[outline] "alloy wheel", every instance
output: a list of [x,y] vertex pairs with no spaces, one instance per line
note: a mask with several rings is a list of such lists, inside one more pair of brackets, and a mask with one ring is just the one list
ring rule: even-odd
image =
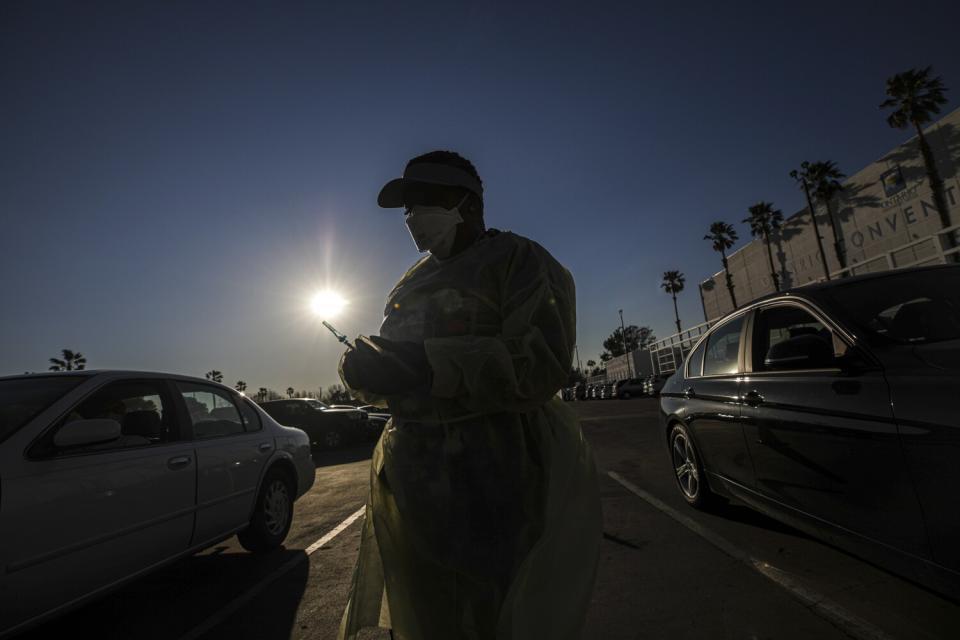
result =
[[327,448],[334,448],[338,447],[341,443],[341,434],[336,430],[329,430],[324,435],[324,443]]
[[675,470],[675,475],[682,491],[689,500],[695,500],[699,492],[699,477],[695,452],[686,434],[680,431],[674,435],[672,450],[673,465]]
[[265,526],[271,535],[279,535],[283,533],[289,517],[291,505],[289,493],[286,485],[282,480],[276,479],[269,486],[264,501]]

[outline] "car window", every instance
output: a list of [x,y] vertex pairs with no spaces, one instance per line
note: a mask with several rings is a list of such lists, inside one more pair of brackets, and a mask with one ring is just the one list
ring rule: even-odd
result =
[[284,404],[285,415],[292,417],[300,417],[306,415],[310,409],[305,402],[288,402]]
[[741,330],[744,316],[742,315],[713,330],[707,338],[703,359],[703,375],[726,375],[738,373],[738,359]]
[[14,378],[0,381],[0,441],[11,435],[69,391],[86,379],[82,376],[54,376]]
[[262,429],[262,422],[259,413],[250,401],[244,398],[239,404],[243,418],[246,431],[257,431]]
[[239,410],[227,393],[217,388],[201,384],[177,382],[177,386],[182,394],[193,428],[194,438],[201,439],[225,436],[241,433],[245,431]]
[[[753,353],[753,371],[769,371],[798,370],[829,366],[834,359],[834,340],[832,332],[819,320],[806,310],[795,305],[779,305],[760,309],[755,325]],[[807,354],[821,354],[814,364],[809,358],[803,357],[792,363],[789,358],[780,360],[774,365],[771,360],[778,348],[783,348],[788,341],[804,341],[803,352]]]
[[[55,428],[40,442],[30,455],[68,455],[95,451],[148,446],[166,443],[177,438],[174,422],[174,413],[168,399],[163,382],[158,380],[120,381],[107,384],[84,399],[59,420]],[[53,442],[56,433],[74,422],[89,419],[114,419],[120,426],[120,438],[92,444],[67,447],[56,447]]]
[[688,356],[687,375],[689,377],[697,377],[701,375],[702,368],[705,349],[706,347],[706,341],[704,341]]

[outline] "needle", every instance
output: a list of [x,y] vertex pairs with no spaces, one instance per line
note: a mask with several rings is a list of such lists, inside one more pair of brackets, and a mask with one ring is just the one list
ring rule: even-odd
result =
[[354,347],[345,335],[337,331],[331,324],[324,320],[322,323],[335,337],[338,341],[347,346],[348,348],[353,349]]

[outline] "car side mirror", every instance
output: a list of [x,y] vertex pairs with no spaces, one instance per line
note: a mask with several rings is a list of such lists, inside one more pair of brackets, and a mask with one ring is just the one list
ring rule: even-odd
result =
[[56,432],[54,439],[54,445],[59,448],[71,447],[108,442],[121,437],[121,426],[118,421],[111,419],[82,419],[69,422]]
[[765,368],[769,370],[792,370],[825,368],[837,366],[832,344],[821,336],[812,334],[804,334],[787,339],[775,344],[769,349],[764,361]]

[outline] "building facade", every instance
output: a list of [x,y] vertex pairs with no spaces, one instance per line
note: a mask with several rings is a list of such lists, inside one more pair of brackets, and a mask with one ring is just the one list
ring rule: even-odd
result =
[[[844,190],[831,202],[834,218],[850,274],[943,261],[942,223],[935,208],[918,142],[915,137],[886,154],[880,159],[843,181]],[[805,208],[784,221],[783,227],[771,238],[774,265],[783,290],[825,278],[824,270],[809,209]],[[956,109],[924,131],[942,178],[952,226],[960,223],[960,109]],[[755,239],[727,257],[737,303],[741,305],[774,291],[766,245],[761,239]],[[722,270],[699,284],[706,321],[714,320],[734,309]],[[826,207],[813,203],[828,269],[834,276],[841,275],[841,266],[836,256],[834,234]]]

